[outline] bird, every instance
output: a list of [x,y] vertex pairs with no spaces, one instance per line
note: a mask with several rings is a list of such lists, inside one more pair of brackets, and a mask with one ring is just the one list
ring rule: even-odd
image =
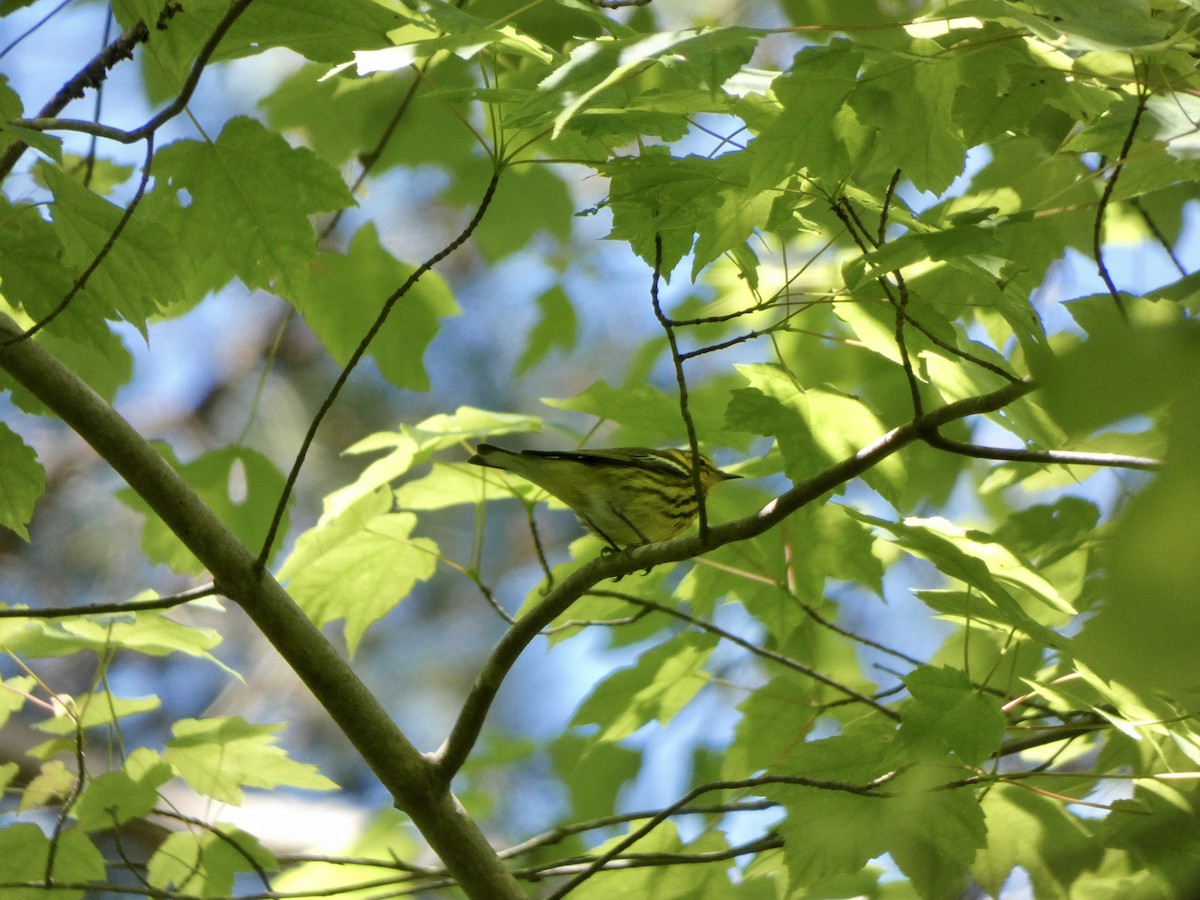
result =
[[[508,471],[526,479],[568,505],[584,527],[603,540],[613,550],[667,540],[685,531],[698,514],[696,488],[692,476],[693,454],[677,449],[622,448],[566,451],[510,451],[488,443],[480,443],[467,463]],[[704,498],[715,485],[741,476],[719,470],[709,459],[699,456],[699,488]]]

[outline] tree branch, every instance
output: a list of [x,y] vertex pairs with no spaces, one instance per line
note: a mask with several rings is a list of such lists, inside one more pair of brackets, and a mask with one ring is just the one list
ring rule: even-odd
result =
[[78,277],[59,303],[49,312],[16,338],[5,338],[5,344],[29,339],[48,325],[64,311],[87,284],[91,277],[107,257],[132,218],[143,197],[150,178],[154,149],[154,135],[147,136],[145,157],[139,182],[134,196],[124,211],[110,235],[87,267]]
[[[42,107],[36,118],[29,120],[14,120],[11,124],[36,130],[46,130],[31,123],[50,120],[73,100],[81,98],[86,88],[98,86],[107,76],[107,71],[124,59],[131,58],[134,48],[149,38],[149,29],[145,21],[139,20],[128,30],[103,49],[59,89],[55,96]],[[0,180],[7,176],[29,146],[18,140],[8,147],[0,157]],[[165,20],[178,11],[178,4],[172,1],[164,5],[157,27],[163,27]]]
[[663,257],[663,244],[661,234],[655,233],[655,258],[650,292],[653,310],[658,321],[666,334],[677,381],[680,410],[686,433],[692,462],[691,469],[691,482],[697,505],[699,533],[702,539],[707,536],[708,525],[705,493],[702,487],[699,446],[694,422],[689,408],[688,388],[683,366],[683,357],[680,353],[673,323],[664,313],[661,306],[659,295]]
[[[903,282],[900,271],[896,269],[895,273],[903,296],[898,299],[886,277],[877,276],[876,280],[887,298],[904,322],[912,325],[934,344],[949,353],[971,362],[1013,383],[1018,383],[1020,379],[1000,366],[947,342],[928,329],[907,311],[907,289]],[[843,196],[831,203],[831,209],[843,224],[847,231],[865,256],[882,244],[886,227],[887,203],[882,211],[878,241],[869,233],[849,200]],[[895,184],[895,179],[889,186],[886,199],[889,204]],[[897,322],[898,344],[902,339],[902,322]],[[907,366],[906,371],[912,384],[911,366]]]
[[1053,450],[1046,451],[989,447],[960,441],[946,437],[936,430],[924,435],[924,441],[933,447],[961,455],[983,459],[1065,465],[1076,465],[1123,468],[1142,470],[1156,470],[1162,467],[1161,461],[1153,458],[1106,453],[1093,453]]
[[[241,606],[311,691],[393,797],[398,808],[407,813],[469,897],[487,900],[525,897],[519,886],[429,762],[418,752],[320,631],[181,477],[134,428],[74,373],[34,340],[0,347],[0,367],[48,407],[97,451],[213,574],[216,589]],[[0,315],[0,336],[15,337],[21,331],[9,317]]]
[[100,603],[71,607],[58,607],[34,609],[0,608],[0,618],[52,619],[101,614],[135,613],[140,611],[166,609],[219,593],[213,584],[209,583],[177,594],[147,600],[110,603]]
[[1109,272],[1103,257],[1102,244],[1102,234],[1105,215],[1118,179],[1124,168],[1149,98],[1149,92],[1143,85],[1139,87],[1137,103],[1132,121],[1126,135],[1116,164],[1111,175],[1106,182],[1097,209],[1093,225],[1093,251],[1098,273],[1104,282],[1122,320],[1129,325],[1128,313],[1123,300]]
[[599,590],[587,592],[593,596],[613,596],[649,611],[654,611],[673,617],[743,648],[753,654],[798,672],[831,688],[860,703],[867,705],[895,721],[899,721],[899,715],[872,698],[855,690],[788,656],[758,645],[709,622],[691,615],[679,609],[629,594]]
[[784,847],[784,837],[772,832],[742,844],[712,851],[679,852],[621,853],[605,859],[598,869],[594,869],[596,856],[590,854],[559,861],[553,861],[516,870],[517,877],[537,880],[586,872],[603,871],[620,871],[644,867],[662,867],[720,862],[749,854],[755,854]]
[[465,243],[478,226],[494,197],[501,171],[498,164],[494,169],[483,196],[473,216],[457,237],[415,269],[403,283],[385,299],[378,315],[357,346],[315,414],[303,439],[276,506],[267,534],[259,551],[256,565],[261,569],[265,567],[297,479],[320,424],[333,405],[349,377],[368,350],[371,343],[385,323],[396,303],[405,296],[423,275]]
[[[660,810],[643,810],[598,817],[554,828],[500,851],[501,858],[513,858],[541,848],[559,843],[572,836],[590,831],[647,818],[658,814]],[[768,810],[779,806],[777,801],[759,800],[700,806],[686,806],[675,810],[671,815],[709,815]]]
[[[205,67],[228,31],[254,0],[234,0],[199,52],[177,97],[166,107],[138,128],[126,131],[86,120],[60,119],[54,117],[75,96],[70,96],[60,105],[54,106],[67,89],[67,85],[35,118],[11,120],[10,124],[39,131],[76,131],[126,144],[136,143],[148,137],[185,108],[196,88]],[[140,40],[132,42],[125,56],[114,58],[104,70],[132,53],[132,46],[147,39],[149,34],[144,22],[140,23],[107,48],[68,84],[82,83],[78,96],[82,96],[82,87],[98,85],[87,80],[87,74],[96,62],[140,26]],[[0,159],[0,178],[5,177],[27,147],[19,143],[13,145]],[[168,2],[160,19],[160,26],[169,8],[172,15],[180,5],[174,2]]]
[[748,779],[712,782],[693,789],[677,801],[654,815],[644,824],[608,848],[587,867],[568,882],[547,896],[544,900],[559,900],[584,881],[605,867],[608,862],[648,834],[660,824],[703,794],[718,790],[749,790],[766,785],[795,785],[827,790],[846,792],[861,796],[881,798],[891,796],[888,792],[880,791],[880,787],[895,778],[897,772],[888,772],[865,784],[859,784],[796,776],[769,774]]
[[449,781],[465,761],[480,732],[486,715],[509,669],[532,640],[579,597],[605,578],[618,578],[646,568],[687,559],[722,545],[752,538],[772,528],[799,509],[878,464],[882,460],[947,423],[973,415],[998,410],[1034,389],[1032,382],[1016,382],[990,393],[947,404],[891,431],[860,451],[795,486],[751,517],[710,527],[705,541],[693,534],[664,542],[629,548],[623,552],[598,557],[572,573],[503,635],[480,671],[445,742],[431,757],[442,779]]

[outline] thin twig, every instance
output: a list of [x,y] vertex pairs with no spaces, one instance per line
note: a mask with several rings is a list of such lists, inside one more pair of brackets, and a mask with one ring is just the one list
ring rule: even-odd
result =
[[849,640],[856,642],[915,666],[923,665],[923,661],[902,652],[877,641],[846,629],[829,620],[816,611],[815,607],[792,594],[797,603],[804,609],[805,613],[822,627]]
[[528,524],[536,555],[541,569],[546,579],[546,591],[552,589],[554,584],[554,576],[546,555],[544,546],[537,523],[533,505],[525,504],[525,510]]
[[597,596],[610,596],[673,617],[743,648],[756,655],[798,672],[833,689],[853,700],[871,707],[894,721],[899,721],[899,715],[868,696],[836,681],[808,666],[783,654],[757,645],[750,641],[711,623],[687,613],[680,609],[628,594],[604,590],[591,590],[589,594]]
[[882,206],[877,234],[876,246],[880,246],[885,242],[886,227],[890,206],[902,171],[898,167],[894,172],[885,193]]
[[699,446],[695,427],[688,404],[688,389],[683,365],[673,325],[663,312],[659,297],[659,288],[663,258],[663,245],[661,233],[655,232],[655,257],[651,288],[652,305],[657,319],[665,331],[672,357],[678,388],[680,410],[686,431],[692,460],[691,473],[692,486],[697,504],[699,536],[702,542],[707,540],[708,526],[706,505],[701,472]]
[[[107,71],[124,59],[131,58],[134,48],[148,39],[150,32],[145,20],[139,20],[92,59],[70,79],[62,85],[53,98],[42,107],[33,121],[50,120],[72,101],[81,97],[87,88],[98,86],[107,76]],[[0,156],[0,179],[6,178],[29,145],[21,141],[15,141]],[[15,120],[18,126],[33,127],[24,120]],[[176,5],[169,1],[164,7],[163,14]]]
[[35,33],[73,1],[71,0],[61,0],[61,2],[23,32],[12,40],[0,50],[0,60],[6,56],[22,42]]
[[149,181],[154,149],[154,134],[149,134],[146,139],[146,154],[139,183],[134,197],[123,212],[114,229],[86,269],[82,272],[62,299],[52,310],[28,329],[16,336],[6,339],[0,346],[7,346],[30,338],[43,329],[68,308],[73,299],[82,291],[94,273],[111,252],[117,241],[131,220],[143,197]]
[[515,623],[516,619],[507,612],[495,597],[494,592],[480,581],[475,581],[476,585],[482,595],[492,609],[506,624],[511,625]]
[[719,790],[748,790],[771,785],[795,785],[827,790],[846,792],[862,796],[883,798],[891,795],[878,789],[896,777],[897,772],[889,772],[865,784],[857,784],[808,778],[801,776],[766,775],[743,780],[714,782],[692,789],[679,800],[655,814],[643,825],[612,845],[579,874],[547,896],[544,900],[560,900],[586,880],[599,871],[611,860],[647,835],[668,818],[703,794]]
[[1146,210],[1139,197],[1133,197],[1130,202],[1153,236],[1167,254],[1180,275],[1185,276],[1190,275],[1186,267],[1178,256],[1173,245],[1152,217],[1148,210]]
[[[98,143],[98,139],[94,137],[89,141],[88,151],[85,157],[84,170],[82,181],[85,186],[90,186],[94,173]],[[98,122],[101,118],[104,93],[104,84],[103,82],[96,87],[92,116],[93,120]],[[101,43],[102,47],[107,46],[109,42],[112,29],[115,19],[111,5],[105,13],[105,21]]]
[[[360,156],[361,163],[360,170],[349,189],[351,194],[357,192],[379,159],[411,105],[422,82],[422,77],[432,61],[432,57],[423,60],[419,67],[413,66],[415,76],[409,85],[387,124],[382,131],[374,146],[368,151]],[[323,242],[336,227],[345,211],[345,207],[336,211],[322,229],[318,237],[318,243]]]
[[[577,834],[651,817],[656,814],[658,810],[644,810],[599,817],[552,829],[497,852],[501,859],[511,859],[537,849],[556,844]],[[760,800],[680,808],[672,815],[709,815],[773,809],[780,805],[776,801]]]
[[791,319],[810,309],[815,302],[802,304],[774,323],[767,327],[760,330],[753,330],[732,338],[679,354],[680,361],[685,361],[689,359],[710,353],[724,350],[736,345],[781,331],[789,330],[788,325]]
[[[951,354],[959,357],[996,374],[1013,384],[1019,383],[1020,379],[1000,366],[945,341],[927,328],[905,309],[900,312],[906,323],[912,325],[938,347]],[[830,208],[841,221],[864,255],[875,249],[874,238],[867,233],[853,206],[843,197],[832,203]],[[899,299],[895,294],[891,285],[883,275],[875,279],[894,308],[899,305]]]
[[868,245],[873,249],[877,249],[881,242],[877,242],[859,216],[857,210],[843,194],[834,204],[834,211],[846,226],[851,235],[864,253],[869,252]]
[[157,808],[152,812],[159,816],[176,820],[188,824],[206,831],[233,849],[252,869],[258,876],[265,889],[268,893],[273,890],[268,874],[254,855],[245,848],[231,836],[225,833],[218,827],[206,821],[172,810]]
[[[720,862],[751,854],[757,854],[784,846],[784,837],[775,833],[769,833],[741,844],[710,851],[680,852],[621,853],[603,862],[602,871],[621,871],[645,867],[662,867]],[[549,862],[514,870],[515,877],[539,880],[583,872],[595,862],[596,855],[584,854],[569,859]]]
[[[54,113],[42,114],[32,119],[14,119],[12,124],[40,131],[74,131],[93,135],[126,144],[137,143],[156,131],[165,123],[183,111],[195,90],[201,76],[211,57],[230,28],[254,0],[234,0],[198,54],[180,92],[172,103],[137,128],[130,130],[118,129],[85,120],[53,118]],[[0,176],[8,171],[0,160]],[[178,3],[169,0],[167,7],[179,7]]]
[[269,528],[257,558],[257,566],[260,571],[265,568],[285,511],[300,472],[321,423],[333,405],[350,376],[369,348],[371,343],[386,322],[396,303],[405,296],[423,275],[465,243],[474,232],[490,205],[498,184],[501,170],[498,164],[494,169],[476,212],[458,236],[414,270],[401,286],[386,298],[377,317],[359,343],[315,414],[302,442],[276,506]]
[[219,593],[213,584],[209,583],[177,594],[148,600],[113,603],[100,603],[69,607],[57,607],[37,609],[0,609],[0,619],[17,618],[40,619],[50,619],[74,617],[88,615],[134,613],[142,611],[172,608],[205,597],[215,595]]
[[1093,227],[1093,252],[1099,274],[1111,295],[1122,320],[1128,325],[1129,317],[1122,298],[1112,278],[1104,261],[1102,247],[1102,233],[1105,214],[1119,177],[1127,161],[1138,128],[1149,98],[1149,91],[1143,85],[1139,87],[1137,103],[1132,121],[1123,143],[1118,159],[1110,177],[1106,182],[1098,205]]
[[1021,379],[1002,367],[947,342],[925,326],[910,314],[905,311],[904,316],[906,322],[912,325],[933,343],[940,348],[948,352],[996,374],[1011,383],[1019,383]]
[[954,453],[974,458],[1035,463],[1122,468],[1153,471],[1162,467],[1162,461],[1153,458],[1116,454],[1049,450],[1027,450],[990,447],[963,442],[946,437],[936,430],[925,435],[925,441],[931,446]]
[[1113,724],[1095,713],[1085,713],[1073,721],[1056,726],[1041,729],[1030,735],[1005,742],[993,755],[997,758],[1014,755],[1061,741],[1074,739],[1111,728]]
[[74,737],[73,748],[77,770],[76,777],[61,804],[48,844],[46,863],[44,873],[44,882],[47,889],[53,883],[54,868],[58,853],[61,836],[71,812],[83,791],[87,781],[87,773],[83,749],[84,739],[81,716],[70,712],[74,727]]
[[[923,409],[919,381],[914,371],[908,349],[904,331],[910,297],[906,282],[901,271],[897,269],[892,271],[898,295],[893,301],[895,309],[895,339],[909,388],[914,417],[919,418],[923,413]],[[880,218],[878,244],[883,243],[889,206],[902,171],[898,167],[894,172],[886,191]]]

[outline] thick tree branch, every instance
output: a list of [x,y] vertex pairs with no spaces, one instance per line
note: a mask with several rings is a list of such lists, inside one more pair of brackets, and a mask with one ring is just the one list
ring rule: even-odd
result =
[[[0,367],[46,405],[106,460],[209,570],[219,591],[241,606],[308,687],[392,795],[398,808],[407,813],[469,897],[485,900],[525,897],[521,889],[432,766],[413,746],[338,653],[274,579],[258,565],[255,557],[224,525],[181,477],[132,426],[76,375],[36,341],[25,341],[0,348]],[[15,337],[21,331],[9,317],[0,315],[0,337]]]
[[480,732],[486,715],[509,669],[536,635],[587,591],[606,578],[617,578],[661,564],[691,558],[714,548],[762,534],[804,506],[877,465],[880,461],[949,422],[1002,408],[1035,388],[1031,382],[1018,382],[1007,385],[991,393],[947,404],[891,431],[852,456],[799,483],[751,517],[710,527],[705,540],[694,534],[665,542],[637,547],[598,558],[572,573],[503,635],[477,677],[448,738],[432,757],[443,779],[449,781],[465,761]]

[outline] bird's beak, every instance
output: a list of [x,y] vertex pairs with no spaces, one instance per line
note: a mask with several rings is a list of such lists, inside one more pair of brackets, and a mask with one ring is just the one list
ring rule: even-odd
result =
[[722,480],[730,480],[743,478],[743,476],[739,475],[718,470],[718,474]]

